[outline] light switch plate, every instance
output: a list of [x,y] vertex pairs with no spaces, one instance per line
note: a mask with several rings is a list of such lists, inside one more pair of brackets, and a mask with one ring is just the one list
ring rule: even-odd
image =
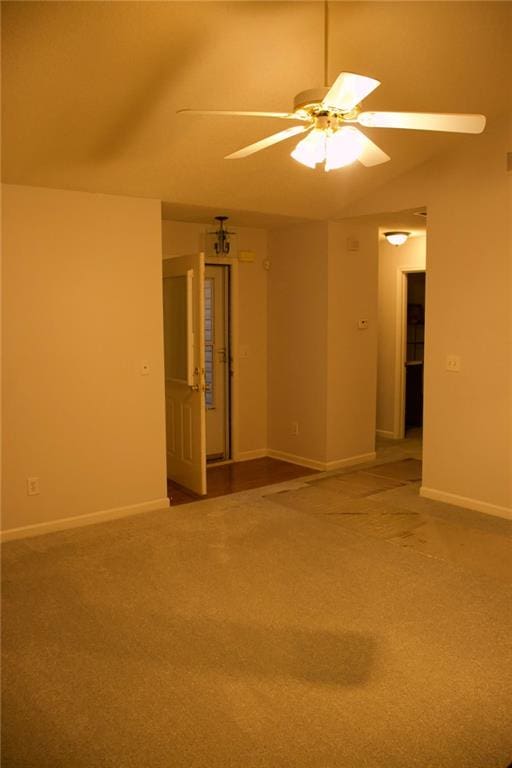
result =
[[461,368],[461,360],[459,355],[448,354],[446,360],[446,370],[452,372],[460,372]]
[[31,496],[35,495],[39,495],[40,491],[39,481],[39,477],[27,477],[27,495]]

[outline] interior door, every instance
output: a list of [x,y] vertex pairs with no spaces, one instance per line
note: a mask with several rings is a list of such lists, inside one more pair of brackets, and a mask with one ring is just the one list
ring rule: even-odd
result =
[[204,384],[204,254],[196,254],[163,260],[163,273],[164,341],[167,461],[167,474],[170,479],[200,495],[206,495],[206,436]]

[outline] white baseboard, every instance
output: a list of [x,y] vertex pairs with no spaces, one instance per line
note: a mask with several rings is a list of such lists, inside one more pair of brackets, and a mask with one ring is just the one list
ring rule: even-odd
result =
[[376,459],[376,452],[371,452],[369,453],[361,454],[346,458],[329,462],[326,463],[326,471],[336,470],[345,467],[353,466],[373,461]]
[[145,512],[160,510],[169,507],[169,499],[165,497],[137,504],[70,517],[5,530],[0,532],[0,540],[3,542],[17,539],[42,535],[54,532],[113,520]]
[[376,458],[375,452],[368,453],[328,462],[324,462],[300,456],[282,451],[277,451],[269,448],[267,455],[273,458],[279,459],[312,469],[322,471],[328,471],[372,461]]
[[246,451],[242,451],[237,453],[233,455],[233,460],[238,462],[245,461],[265,457],[269,455],[268,451],[265,447],[261,449],[257,449]]
[[394,431],[383,430],[377,429],[376,432],[377,436],[388,439],[396,439],[396,435]]
[[475,499],[454,494],[423,486],[421,486],[419,493],[423,497],[443,502],[468,509],[512,520],[512,508],[503,507]]
[[322,462],[286,452],[270,449],[267,450],[267,456],[285,461],[312,469],[323,471],[325,471],[326,466],[326,462]]

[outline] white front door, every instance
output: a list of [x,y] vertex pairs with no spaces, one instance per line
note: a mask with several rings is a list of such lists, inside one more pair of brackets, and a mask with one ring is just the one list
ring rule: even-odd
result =
[[228,436],[229,396],[228,392],[229,376],[229,333],[227,324],[228,318],[228,267],[219,265],[207,265],[205,271],[205,340],[206,418],[206,451],[208,460],[229,458]]
[[206,495],[206,437],[204,383],[204,254],[196,254],[164,260],[163,267],[164,343],[165,361],[166,436],[167,446],[167,477],[200,495]]

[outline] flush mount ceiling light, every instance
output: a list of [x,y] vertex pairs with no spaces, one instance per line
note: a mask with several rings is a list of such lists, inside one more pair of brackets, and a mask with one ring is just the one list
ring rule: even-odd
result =
[[341,72],[332,85],[328,87],[328,2],[324,1],[324,87],[301,92],[294,98],[294,111],[290,113],[282,112],[235,111],[213,110],[179,109],[178,113],[277,118],[296,121],[303,124],[296,125],[269,136],[228,155],[225,159],[241,159],[280,142],[302,133],[309,134],[297,144],[290,156],[310,169],[322,164],[325,171],[343,167],[357,160],[368,167],[387,162],[391,158],[352,124],[357,124],[369,128],[390,128],[467,133],[480,133],[484,130],[486,118],[479,114],[458,114],[403,112],[362,111],[362,101],[380,85],[380,81],[369,77],[348,72]]
[[405,243],[409,237],[411,233],[403,231],[391,231],[383,233],[389,243],[395,246],[399,246]]

